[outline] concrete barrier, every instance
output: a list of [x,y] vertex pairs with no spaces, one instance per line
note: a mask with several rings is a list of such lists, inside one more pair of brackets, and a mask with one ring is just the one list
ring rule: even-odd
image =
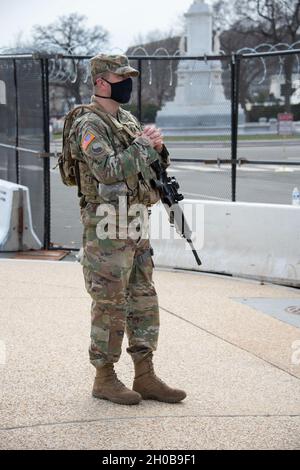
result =
[[286,205],[212,201],[204,200],[192,200],[184,199],[183,204],[202,207],[203,211],[197,211],[203,219],[202,228],[198,226],[196,236],[196,243],[202,264],[198,266],[187,243],[184,239],[162,239],[157,236],[158,221],[161,216],[163,232],[168,233],[168,220],[167,215],[161,203],[152,207],[151,224],[151,244],[154,250],[154,263],[158,266],[192,269],[200,271],[220,273],[262,280],[299,287],[300,283],[300,207]]
[[42,248],[42,244],[36,235],[33,228],[32,223],[31,211],[29,195],[29,191],[27,187],[15,184],[4,180],[0,180],[0,251],[4,252],[15,251],[24,251],[32,249],[38,249]]

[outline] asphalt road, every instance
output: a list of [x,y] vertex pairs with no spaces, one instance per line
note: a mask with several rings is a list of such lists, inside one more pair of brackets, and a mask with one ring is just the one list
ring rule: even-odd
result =
[[[236,201],[245,202],[287,204],[291,204],[292,189],[296,186],[300,187],[300,166],[285,164],[300,161],[300,143],[295,142],[283,145],[278,143],[252,143],[248,145],[243,144],[238,147],[238,158],[244,158],[251,160],[272,161],[270,160],[283,161],[282,165],[269,165],[265,164],[243,165],[237,168]],[[180,185],[180,189],[186,198],[230,201],[232,197],[231,178],[231,164],[213,164],[176,162],[176,159],[230,159],[230,147],[223,144],[210,142],[209,144],[189,143],[185,145],[172,143],[169,147],[172,163],[168,173],[176,177]],[[79,209],[76,189],[64,187],[61,182],[57,167],[54,171],[52,167],[56,164],[54,157],[51,162],[51,241],[56,244],[72,247],[80,247],[82,230],[79,218]]]

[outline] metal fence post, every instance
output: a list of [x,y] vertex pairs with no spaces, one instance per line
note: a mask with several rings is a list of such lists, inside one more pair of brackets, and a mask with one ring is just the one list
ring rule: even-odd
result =
[[240,58],[237,54],[232,54],[231,63],[231,161],[232,159],[231,171],[232,200],[234,203],[236,200],[236,178],[237,152],[238,130],[238,124],[239,102],[239,86],[240,64]]
[[[43,171],[44,183],[44,249],[48,250],[50,247],[51,214],[50,183],[50,157],[46,157],[43,159],[44,165]],[[49,123],[49,87],[48,64],[48,59],[41,59],[42,79],[42,88],[43,110],[43,121],[44,143],[44,153],[50,153],[50,146]]]
[[13,59],[13,71],[14,79],[15,101],[15,144],[16,148],[15,153],[16,178],[16,183],[20,185],[20,178],[19,157],[19,152],[17,148],[19,145],[19,94],[18,89],[17,74],[16,59]]
[[140,59],[138,59],[138,66],[139,74],[138,79],[137,98],[137,117],[140,122],[141,122],[142,118],[142,60]]

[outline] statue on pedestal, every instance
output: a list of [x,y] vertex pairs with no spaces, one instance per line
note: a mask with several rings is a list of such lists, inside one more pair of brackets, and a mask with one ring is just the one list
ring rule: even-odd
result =
[[[231,121],[231,101],[225,98],[221,77],[222,70],[220,61],[205,61],[185,60],[179,62],[177,72],[178,80],[174,100],[167,103],[157,114],[156,124],[163,128],[178,128],[195,127],[200,129],[207,127],[230,127]],[[203,0],[195,0],[185,15],[186,21],[186,30],[187,50],[185,55],[189,56],[212,55],[212,39],[213,35],[212,24],[212,8]],[[243,112],[240,108],[239,119],[242,124],[245,120]]]

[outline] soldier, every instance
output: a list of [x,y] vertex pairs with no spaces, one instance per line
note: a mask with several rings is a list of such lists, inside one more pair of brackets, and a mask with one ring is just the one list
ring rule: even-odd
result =
[[[118,217],[120,210],[120,197],[126,198],[127,210],[137,203],[142,204],[150,211],[150,207],[159,200],[159,192],[148,183],[154,174],[150,164],[158,159],[165,168],[171,163],[160,131],[153,126],[143,127],[131,113],[123,109],[120,104],[129,102],[132,89],[132,77],[138,76],[139,72],[130,66],[126,56],[106,55],[102,54],[91,58],[91,75],[94,93],[91,99],[92,110],[76,117],[70,132],[70,145],[79,158],[80,190],[83,195],[80,200],[81,220],[83,227],[83,255],[81,260],[86,288],[92,299],[91,312],[91,342],[89,350],[90,362],[97,368],[92,396],[121,404],[138,404],[142,398],[175,403],[187,397],[184,391],[171,388],[156,376],[153,369],[152,356],[157,347],[159,327],[159,311],[157,295],[152,277],[153,268],[152,251],[148,236],[118,238],[119,232],[123,227]],[[128,389],[116,376],[114,365],[119,359],[125,330],[128,337],[128,352],[133,359],[135,370],[133,390]],[[115,225],[117,237],[99,237],[97,227],[103,219],[102,207],[117,215]],[[142,222],[136,228],[143,232]],[[129,223],[134,216],[128,216]]]

